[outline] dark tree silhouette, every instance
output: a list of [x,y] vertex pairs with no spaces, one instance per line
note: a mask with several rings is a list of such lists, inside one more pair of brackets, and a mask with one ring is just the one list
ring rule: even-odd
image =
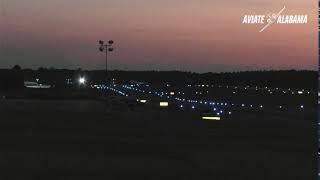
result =
[[21,71],[21,69],[22,69],[20,65],[15,65],[12,69],[15,71]]
[[1,70],[0,73],[0,90],[9,91],[23,88],[24,86],[24,73],[19,65],[15,65],[11,70],[9,69]]
[[[131,80],[147,82],[156,85],[160,85],[166,83],[173,85],[198,84],[234,85],[244,86],[248,85],[261,87],[268,86],[268,87],[299,88],[311,89],[316,90],[317,86],[317,71],[296,71],[292,70],[284,71],[259,71],[241,72],[219,73],[198,73],[174,71],[121,71],[115,70],[113,71],[109,71],[109,77],[117,79],[118,82],[128,82]],[[18,84],[23,84],[23,80],[30,81],[35,81],[36,77],[40,79],[42,83],[53,85],[56,87],[66,87],[66,79],[71,79],[75,82],[80,75],[85,75],[88,80],[89,78],[91,83],[101,83],[105,82],[105,70],[95,70],[89,71],[78,69],[74,70],[60,69],[54,69],[40,68],[37,70],[18,70],[22,67],[18,66],[10,70],[0,69],[0,81],[10,83],[14,81],[18,81]],[[15,76],[17,79],[13,80]]]

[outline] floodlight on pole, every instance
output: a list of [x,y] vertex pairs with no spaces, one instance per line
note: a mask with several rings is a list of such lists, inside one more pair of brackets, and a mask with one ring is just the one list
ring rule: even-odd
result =
[[100,40],[98,41],[99,45],[99,51],[103,52],[104,50],[105,52],[106,68],[105,73],[106,71],[105,79],[106,77],[106,87],[108,83],[108,51],[110,51],[110,52],[114,50],[113,46],[111,46],[115,43],[114,42],[113,40],[109,40],[108,43],[106,43],[102,40]]

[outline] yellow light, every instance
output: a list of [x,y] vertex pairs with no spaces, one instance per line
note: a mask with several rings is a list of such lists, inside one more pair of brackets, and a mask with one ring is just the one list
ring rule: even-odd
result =
[[166,107],[170,104],[168,102],[160,102],[160,107]]
[[303,91],[298,91],[298,94],[303,94]]
[[148,101],[146,100],[140,100],[141,103],[146,103]]
[[170,92],[170,95],[174,95],[175,93],[174,92]]
[[219,117],[213,117],[205,116],[201,118],[204,120],[221,120],[221,118]]

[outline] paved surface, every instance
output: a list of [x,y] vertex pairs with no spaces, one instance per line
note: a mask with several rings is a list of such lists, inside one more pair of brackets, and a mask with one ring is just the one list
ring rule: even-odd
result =
[[238,114],[231,120],[218,122],[201,120],[197,114],[169,111],[162,111],[149,108],[126,108],[126,104],[111,105],[106,109],[104,103],[96,101],[52,101],[30,100],[0,100],[0,168],[5,171],[0,174],[1,179],[162,179],[196,179],[269,180],[304,180],[316,178],[316,149],[315,145],[316,131],[311,125],[311,121],[315,122],[315,119],[301,118],[290,118],[271,116],[258,116]]

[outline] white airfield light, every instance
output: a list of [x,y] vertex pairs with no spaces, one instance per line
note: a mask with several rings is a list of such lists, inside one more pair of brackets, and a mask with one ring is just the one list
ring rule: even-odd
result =
[[141,103],[146,103],[148,101],[146,100],[140,100]]
[[79,80],[79,84],[81,84],[82,85],[86,83],[86,79],[84,77],[80,77]]

